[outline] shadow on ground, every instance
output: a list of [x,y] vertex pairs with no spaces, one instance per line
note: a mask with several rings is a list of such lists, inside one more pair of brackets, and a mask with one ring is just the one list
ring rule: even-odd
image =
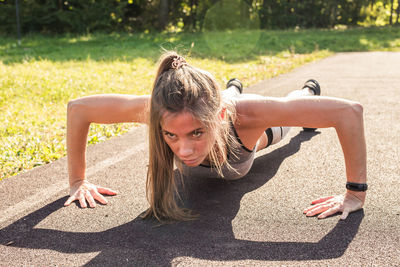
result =
[[333,229],[317,243],[309,242],[260,242],[236,239],[232,227],[232,221],[239,211],[241,198],[247,193],[260,187],[269,181],[276,173],[283,160],[298,151],[302,143],[309,140],[318,133],[300,132],[286,145],[256,159],[254,167],[263,172],[254,173],[250,172],[246,178],[233,182],[226,181],[219,179],[192,179],[186,183],[185,205],[198,211],[202,216],[197,220],[190,222],[183,222],[156,227],[157,223],[152,220],[142,220],[139,216],[130,222],[102,232],[83,233],[34,228],[38,223],[62,207],[66,197],[57,200],[32,213],[1,230],[0,235],[0,244],[8,246],[22,248],[55,250],[64,253],[72,253],[76,254],[92,252],[101,252],[86,265],[113,265],[117,264],[152,265],[169,265],[176,257],[187,257],[217,261],[243,260],[284,261],[292,261],[330,259],[342,256],[355,236],[364,216],[363,210],[353,213],[344,221],[339,221]]

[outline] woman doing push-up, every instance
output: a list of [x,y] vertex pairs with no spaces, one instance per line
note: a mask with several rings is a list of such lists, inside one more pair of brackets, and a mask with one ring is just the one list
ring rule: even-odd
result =
[[195,217],[191,212],[177,205],[177,185],[174,174],[175,165],[183,176],[199,176],[203,178],[216,177],[227,180],[244,179],[252,166],[256,151],[277,143],[285,137],[291,127],[303,127],[307,130],[331,127],[335,128],[340,141],[345,160],[347,181],[346,190],[343,195],[323,197],[312,202],[312,206],[303,211],[308,216],[318,215],[320,219],[341,211],[341,219],[345,219],[349,213],[362,208],[366,198],[366,148],[363,121],[363,108],[359,103],[343,99],[320,96],[320,86],[316,80],[308,80],[302,89],[294,91],[282,98],[265,97],[258,95],[242,94],[242,86],[239,80],[233,79],[228,82],[228,89],[221,91],[214,77],[209,73],[188,64],[183,57],[174,52],[166,52],[160,59],[160,64],[155,79],[151,96],[111,95],[95,95],[72,100],[68,104],[67,127],[67,143],[70,196],[65,205],[69,205],[77,199],[82,207],[96,207],[96,201],[103,204],[108,203],[103,195],[116,195],[113,190],[92,184],[85,177],[85,160],[86,142],[90,123],[111,123],[132,122],[149,124],[149,162],[147,176],[147,196],[150,206],[142,217],[156,217],[159,221],[188,220]]

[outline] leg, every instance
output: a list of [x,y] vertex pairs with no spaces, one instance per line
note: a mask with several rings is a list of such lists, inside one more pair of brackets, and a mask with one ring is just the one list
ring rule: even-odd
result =
[[221,92],[222,96],[224,99],[228,99],[233,98],[241,94],[243,90],[243,87],[241,83],[238,79],[234,78],[232,79],[230,79],[227,84],[226,89]]
[[268,128],[259,139],[259,143],[257,147],[257,151],[261,150],[269,146],[277,143],[284,139],[284,138],[288,133],[290,131],[291,127],[271,127],[273,128]]

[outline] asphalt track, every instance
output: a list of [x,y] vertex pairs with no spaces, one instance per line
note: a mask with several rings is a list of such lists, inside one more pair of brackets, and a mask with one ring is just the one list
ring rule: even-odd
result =
[[292,90],[299,88],[309,77],[319,80],[322,87],[322,94],[355,100],[363,103],[368,156],[368,195],[364,209],[351,214],[344,222],[336,215],[323,220],[305,217],[301,212],[313,199],[322,195],[344,193],[345,175],[344,162],[339,142],[334,129],[321,129],[314,133],[301,132],[301,128],[293,128],[284,141],[259,153],[251,172],[241,180],[232,182],[215,179],[186,179],[186,192],[183,196],[185,205],[197,211],[201,215],[197,221],[172,224],[158,227],[155,221],[142,220],[139,216],[147,207],[145,195],[145,181],[147,158],[146,127],[139,127],[122,136],[88,148],[87,165],[87,176],[90,181],[118,190],[118,196],[108,198],[110,204],[92,209],[82,209],[77,205],[63,208],[68,192],[66,158],[0,182],[0,266],[36,265],[72,265],[187,266],[312,265],[391,266],[400,265],[400,179],[399,157],[400,107],[400,53],[396,52],[341,53],[297,69],[292,72],[247,88],[246,92],[272,96],[283,96]]

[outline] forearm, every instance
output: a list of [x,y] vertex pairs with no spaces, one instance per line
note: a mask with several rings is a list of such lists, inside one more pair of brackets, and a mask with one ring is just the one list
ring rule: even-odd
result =
[[71,101],[68,106],[67,119],[67,146],[68,164],[69,184],[71,185],[77,182],[77,181],[85,179],[86,159],[86,147],[87,139],[90,123],[85,120],[85,119],[79,111],[79,106],[75,106]]
[[[344,114],[339,124],[335,127],[341,144],[344,156],[346,169],[347,182],[362,183],[366,183],[367,176],[366,163],[366,145],[364,133],[363,115],[362,106],[358,104],[356,104]],[[356,196],[364,202],[366,193],[364,192],[347,191]]]

